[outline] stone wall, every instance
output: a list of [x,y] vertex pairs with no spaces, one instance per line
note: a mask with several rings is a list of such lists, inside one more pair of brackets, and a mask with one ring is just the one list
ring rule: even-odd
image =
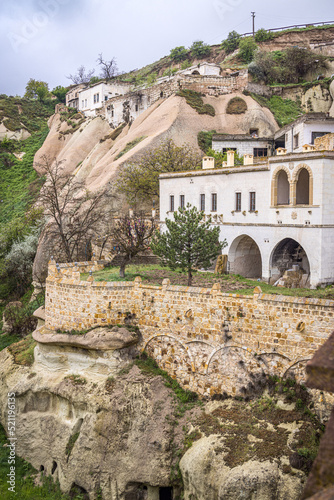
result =
[[250,390],[254,392],[268,374],[286,375],[293,372],[299,380],[304,380],[304,365],[329,336],[334,326],[333,314],[334,301],[280,296],[263,294],[258,286],[251,296],[221,293],[218,284],[209,289],[169,285],[169,280],[164,280],[161,287],[142,284],[139,277],[133,282],[94,282],[92,276],[86,281],[80,281],[80,267],[67,268],[66,274],[50,264],[46,287],[46,327],[51,329],[74,330],[88,329],[97,325],[130,323],[138,325],[143,336],[142,347],[157,360],[160,366],[165,369],[185,387],[206,395],[217,393],[244,394]]
[[229,76],[201,75],[188,75],[178,74],[174,76],[161,78],[154,84],[147,88],[139,87],[128,93],[120,96],[113,97],[104,103],[103,107],[96,111],[96,113],[105,117],[111,125],[115,127],[124,121],[130,123],[153,104],[161,98],[167,98],[182,89],[189,89],[206,95],[215,96],[223,95],[242,90],[246,88],[248,81],[248,70],[243,70]]

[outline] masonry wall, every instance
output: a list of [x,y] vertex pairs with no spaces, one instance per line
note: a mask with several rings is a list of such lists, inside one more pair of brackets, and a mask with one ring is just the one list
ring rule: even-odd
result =
[[46,326],[52,329],[73,330],[85,329],[98,325],[131,323],[138,325],[143,336],[142,345],[157,361],[165,369],[185,387],[203,394],[223,393],[242,394],[258,385],[266,374],[286,375],[293,372],[303,381],[305,364],[328,337],[334,328],[334,301],[266,295],[257,287],[253,295],[247,296],[221,293],[217,284],[211,289],[171,286],[166,279],[161,286],[143,285],[138,277],[134,282],[109,282],[80,281],[80,273],[78,269],[59,271],[53,266],[49,266],[46,291]]

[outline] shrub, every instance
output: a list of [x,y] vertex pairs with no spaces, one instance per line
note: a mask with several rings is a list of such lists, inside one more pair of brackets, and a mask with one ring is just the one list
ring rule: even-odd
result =
[[187,59],[189,51],[183,46],[178,46],[180,47],[176,47],[170,51],[170,58],[175,62],[180,62],[186,59]]
[[240,39],[240,35],[235,31],[231,31],[228,35],[227,39],[222,41],[221,47],[225,50],[226,54],[228,54],[233,52],[238,48]]
[[267,41],[273,39],[274,36],[272,32],[265,30],[267,29],[262,28],[258,30],[257,30],[255,34],[255,40],[256,42],[260,42]]
[[199,92],[193,91],[189,89],[184,89],[176,93],[176,95],[182,97],[186,98],[186,102],[192,107],[200,114],[207,114],[211,116],[215,116],[215,109],[209,104],[204,104],[203,100]]
[[247,105],[245,101],[242,98],[238,97],[234,97],[229,101],[226,109],[226,113],[229,114],[242,114],[246,112],[247,110]]
[[314,68],[320,69],[325,68],[327,64],[325,57],[318,54],[314,54],[312,51],[299,47],[290,47],[284,51],[264,52],[259,50],[255,55],[254,62],[249,65],[249,70],[254,79],[259,80],[263,80],[266,84],[281,83],[285,84],[292,83],[297,83],[301,81],[308,71]]
[[257,47],[256,43],[252,37],[247,37],[242,39],[241,38],[239,45],[239,56],[244,63],[249,63],[252,61],[255,51]]
[[216,134],[216,130],[213,130],[209,131],[202,131],[198,133],[197,137],[197,141],[199,146],[204,153],[206,153],[208,149],[212,147],[212,138],[213,134]]
[[6,308],[4,312],[4,317],[7,323],[8,333],[15,335],[25,336],[35,330],[37,323],[37,319],[31,315],[36,309],[36,303],[32,303],[21,307],[14,304]]
[[206,44],[205,45],[203,41],[194,41],[190,48],[191,53],[192,57],[203,58],[210,55],[211,49],[210,45]]

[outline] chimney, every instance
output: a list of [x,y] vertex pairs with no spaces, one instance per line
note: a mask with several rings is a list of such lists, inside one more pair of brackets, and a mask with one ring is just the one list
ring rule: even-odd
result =
[[228,150],[227,153],[227,167],[234,167],[234,159],[235,151],[233,150]]
[[213,157],[205,156],[204,156],[202,160],[202,169],[214,169],[215,167],[215,161]]
[[282,147],[280,147],[276,149],[276,153],[278,156],[281,155],[285,155],[287,153],[287,149]]
[[245,165],[253,165],[253,154],[244,154],[243,163]]

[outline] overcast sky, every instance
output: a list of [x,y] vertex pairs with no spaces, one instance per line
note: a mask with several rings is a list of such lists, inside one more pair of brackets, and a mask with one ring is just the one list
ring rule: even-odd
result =
[[50,89],[58,85],[67,86],[70,82],[65,76],[75,72],[80,65],[85,65],[87,69],[97,68],[96,59],[101,51],[105,59],[116,57],[119,69],[123,71],[139,68],[169,54],[171,48],[181,45],[188,47],[196,40],[202,40],[210,44],[220,43],[234,28],[239,34],[251,31],[251,10],[256,12],[255,29],[278,27],[313,22],[334,21],[333,0],[283,0],[276,2],[264,0],[75,0],[0,0],[0,92],[9,95],[23,95],[27,81],[31,78],[48,82]]

